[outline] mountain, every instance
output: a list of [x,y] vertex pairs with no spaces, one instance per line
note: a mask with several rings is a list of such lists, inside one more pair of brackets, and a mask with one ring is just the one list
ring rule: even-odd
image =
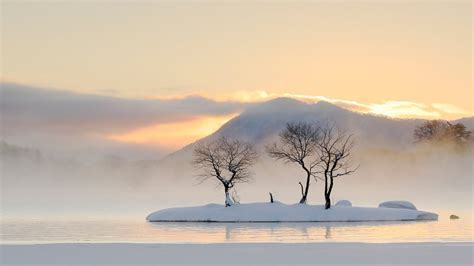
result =
[[452,122],[456,123],[460,123],[466,126],[469,130],[473,131],[474,129],[474,117],[467,117],[452,121]]
[[[266,200],[269,190],[280,200],[287,201],[298,200],[298,181],[302,180],[301,169],[294,165],[280,162],[267,157],[263,151],[263,146],[276,140],[279,132],[287,122],[329,122],[353,134],[357,141],[357,148],[354,152],[354,161],[361,166],[354,175],[343,177],[345,181],[338,184],[335,199],[346,197],[364,204],[374,204],[383,199],[407,199],[426,203],[425,197],[438,198],[440,202],[435,202],[444,208],[468,208],[472,184],[472,152],[463,153],[450,150],[445,150],[441,147],[429,147],[414,144],[413,133],[415,127],[425,121],[421,119],[397,119],[369,114],[363,114],[347,110],[327,102],[307,103],[287,98],[280,98],[252,106],[238,116],[229,121],[214,133],[185,147],[161,160],[158,165],[159,171],[154,179],[157,185],[176,186],[182,188],[183,192],[176,192],[180,201],[189,198],[209,199],[220,198],[210,180],[208,185],[203,184],[196,190],[196,169],[192,168],[193,147],[200,142],[212,140],[222,136],[232,137],[251,141],[260,152],[262,156],[254,168],[255,176],[253,183],[239,185],[239,193],[245,201]],[[310,196],[312,202],[320,200],[321,183],[317,181]],[[473,117],[451,122],[462,122],[472,130]],[[192,191],[193,196],[183,195]],[[200,195],[194,195],[197,190]]]
[[[222,136],[247,140],[259,147],[261,147],[267,143],[273,141],[278,134],[288,122],[305,122],[334,123],[337,127],[353,134],[357,140],[358,146],[367,149],[388,149],[401,150],[413,146],[413,132],[416,126],[424,122],[424,119],[396,119],[383,116],[353,112],[324,101],[320,101],[316,103],[308,103],[289,98],[278,98],[251,107],[238,116],[230,120],[214,133],[171,154],[162,160],[162,164],[183,157],[188,157],[194,145],[200,142],[212,140]],[[464,123],[470,130],[474,129],[474,117],[451,121],[457,123]]]
[[308,122],[333,123],[339,128],[352,133],[356,137],[359,147],[383,149],[398,149],[405,148],[413,144],[413,131],[416,125],[423,121],[416,119],[394,119],[386,117],[359,113],[347,110],[330,103],[322,101],[315,103],[307,103],[289,98],[278,98],[251,107],[238,116],[229,121],[218,130],[212,134],[187,146],[180,150],[169,155],[162,160],[160,164],[182,164],[190,161],[193,146],[200,142],[212,140],[222,136],[244,139],[253,143],[259,148],[270,142],[274,141],[279,132],[283,129],[288,122]]

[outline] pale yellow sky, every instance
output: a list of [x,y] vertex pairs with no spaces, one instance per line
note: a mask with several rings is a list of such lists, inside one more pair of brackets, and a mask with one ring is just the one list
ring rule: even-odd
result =
[[473,99],[472,80],[472,7],[470,1],[419,1],[415,3],[407,1],[345,1],[258,3],[245,2],[221,4],[208,2],[179,2],[113,3],[104,1],[19,3],[13,2],[2,2],[2,80],[67,89],[76,91],[132,97],[164,97],[194,94],[209,96],[229,95],[236,91],[264,91],[275,94],[319,95],[339,99],[373,103],[391,100],[417,102],[426,104],[445,103],[472,110]]

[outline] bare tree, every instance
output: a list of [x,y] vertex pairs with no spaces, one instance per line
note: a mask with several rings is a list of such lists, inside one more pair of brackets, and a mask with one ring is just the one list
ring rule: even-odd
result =
[[428,141],[433,141],[438,140],[442,138],[442,136],[446,130],[447,125],[442,121],[440,120],[433,120],[431,121],[427,121],[421,125],[417,126],[414,131],[414,135],[415,139],[417,142]]
[[453,124],[447,121],[437,120],[433,120],[431,121],[426,121],[421,125],[417,126],[414,132],[414,137],[417,142],[443,143],[452,143],[457,144],[461,146],[468,143],[472,142],[472,132],[470,131],[461,123]]
[[317,145],[320,135],[319,129],[316,125],[302,122],[297,123],[287,123],[286,128],[279,134],[280,140],[279,144],[275,143],[271,146],[266,147],[267,154],[272,157],[278,160],[282,160],[286,163],[295,163],[301,166],[301,168],[306,172],[306,181],[304,186],[300,181],[299,183],[301,190],[302,197],[299,203],[306,203],[309,190],[311,177],[316,174],[315,170],[320,161],[317,155]]
[[200,178],[202,182],[213,177],[224,187],[225,197],[225,207],[233,205],[233,201],[229,192],[237,183],[245,183],[251,181],[252,173],[249,168],[254,165],[259,156],[251,144],[246,142],[235,139],[229,139],[225,137],[222,137],[214,141],[200,144],[194,149],[194,159],[193,164],[201,170]]
[[323,179],[325,183],[324,191],[325,201],[325,208],[328,209],[331,207],[331,194],[333,190],[334,182],[335,178],[353,173],[358,167],[352,167],[350,160],[352,150],[354,146],[353,136],[337,129],[332,125],[328,124],[320,128],[321,136],[318,142],[318,152],[320,157],[321,163],[319,166],[323,174]]

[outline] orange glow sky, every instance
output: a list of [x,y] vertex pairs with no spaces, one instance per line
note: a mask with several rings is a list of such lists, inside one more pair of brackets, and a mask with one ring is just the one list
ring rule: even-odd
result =
[[[335,103],[350,104],[358,111],[397,117],[407,117],[452,119],[473,115],[472,60],[472,1],[371,1],[342,1],[259,3],[243,2],[227,3],[179,2],[115,3],[106,1],[86,2],[49,2],[23,3],[5,0],[2,4],[1,80],[65,89],[78,92],[133,98],[164,98],[197,95],[219,100],[232,100],[255,102],[282,96],[288,96],[308,101],[327,100]],[[181,123],[161,124],[107,137],[121,141],[148,143],[161,142],[170,147],[177,147],[209,134],[233,116],[220,117],[200,117]]]
[[172,150],[176,150],[187,144],[191,143],[216,131],[221,126],[238,114],[234,114],[227,116],[205,117],[197,117],[188,121],[183,122],[160,124],[153,126],[145,127],[122,134],[116,134],[108,135],[107,138],[114,140],[142,144],[157,145]]

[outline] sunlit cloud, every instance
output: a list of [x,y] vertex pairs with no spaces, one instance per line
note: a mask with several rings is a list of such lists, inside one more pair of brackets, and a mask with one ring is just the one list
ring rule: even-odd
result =
[[[409,118],[432,119],[454,119],[462,117],[472,116],[474,112],[456,106],[451,104],[441,103],[426,104],[409,101],[404,101],[392,100],[375,103],[363,103],[355,101],[331,98],[323,96],[296,94],[285,93],[281,94],[277,94],[267,93],[263,91],[259,91],[258,95],[262,96],[255,98],[261,101],[268,100],[273,98],[282,97],[287,97],[292,98],[309,103],[315,103],[321,101],[325,101],[336,105],[345,109],[357,112],[385,116],[395,118]],[[246,95],[252,95],[248,91]]]
[[218,100],[230,101],[253,102],[257,102],[268,99],[274,97],[274,95],[262,90],[252,91],[246,91],[242,90],[240,91],[236,91],[231,94],[227,96],[222,97]]
[[293,98],[307,102],[311,103],[315,103],[321,101],[323,101],[328,102],[349,110],[359,112],[366,113],[370,110],[369,106],[359,103],[355,101],[336,99],[331,98],[323,96],[314,96],[308,95],[292,94],[286,93],[282,95],[284,96],[282,97],[288,97]]
[[454,105],[446,103],[435,103],[431,104],[432,107],[445,113],[459,115],[472,115],[472,112],[470,112],[467,110],[466,110]]
[[389,101],[379,104],[369,104],[370,111],[369,113],[384,115],[389,117],[400,118],[421,118],[436,119],[441,117],[440,113],[435,110],[431,110],[427,105],[406,101]]

